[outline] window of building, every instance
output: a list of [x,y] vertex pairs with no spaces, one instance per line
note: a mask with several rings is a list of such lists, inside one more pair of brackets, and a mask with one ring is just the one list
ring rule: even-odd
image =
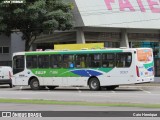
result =
[[2,48],[1,46],[0,49],[0,53],[3,53]]
[[63,67],[66,68],[74,68],[74,55],[63,55]]
[[104,46],[107,48],[116,48],[120,47],[120,42],[104,42]]
[[115,54],[111,53],[104,53],[106,54],[102,54],[102,67],[107,68],[105,67],[113,68],[115,65]]
[[80,54],[82,55],[77,55],[75,56],[76,66],[78,68],[86,68],[88,66],[87,61],[87,55],[85,54]]
[[89,67],[94,68],[101,67],[101,55],[99,54],[90,54],[89,57]]
[[3,53],[9,53],[9,47],[3,47]]
[[5,54],[9,53],[9,47],[0,47],[0,52],[1,54]]
[[26,59],[27,68],[37,68],[37,56],[35,55],[33,56],[27,56]]
[[116,58],[116,67],[130,67],[132,61],[132,57],[131,53],[117,53]]
[[62,65],[61,66],[62,62],[62,56],[60,55],[51,55],[50,58],[50,67],[53,68],[60,68]]
[[49,68],[49,55],[39,55],[38,58],[38,67],[41,68]]

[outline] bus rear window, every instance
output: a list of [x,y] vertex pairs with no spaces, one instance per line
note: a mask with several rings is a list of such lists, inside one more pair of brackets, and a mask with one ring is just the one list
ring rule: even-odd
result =
[[153,60],[152,52],[151,49],[139,49],[141,50],[137,50],[137,57],[138,61],[143,62],[149,62]]

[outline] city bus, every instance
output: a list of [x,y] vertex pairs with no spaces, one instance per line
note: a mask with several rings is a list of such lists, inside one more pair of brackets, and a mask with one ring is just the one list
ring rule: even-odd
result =
[[43,88],[53,89],[60,86],[88,86],[92,90],[100,90],[102,87],[108,90],[112,90],[121,85],[133,84],[140,83],[145,83],[154,81],[154,68],[153,53],[151,48],[107,48],[105,49],[78,50],[72,50],[42,51],[18,52],[13,54],[13,77],[12,82],[14,86],[30,86],[32,90],[37,90]]

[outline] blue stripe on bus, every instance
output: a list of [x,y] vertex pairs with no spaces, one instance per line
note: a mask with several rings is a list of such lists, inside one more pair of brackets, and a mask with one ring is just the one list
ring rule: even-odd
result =
[[152,72],[153,71],[153,67],[151,67],[147,69],[148,71]]
[[74,71],[70,71],[74,73],[74,74],[78,74],[77,75],[85,77],[96,76],[102,75],[102,73],[92,70],[72,70]]

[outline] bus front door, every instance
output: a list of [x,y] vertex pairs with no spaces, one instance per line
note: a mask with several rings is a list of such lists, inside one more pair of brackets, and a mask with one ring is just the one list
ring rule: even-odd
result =
[[24,65],[25,67],[24,63],[25,65],[24,59],[24,55],[17,55],[19,56],[15,56],[13,59],[13,73],[14,83],[17,85],[25,85],[25,81],[28,80],[26,78],[26,74],[24,68],[25,68]]

